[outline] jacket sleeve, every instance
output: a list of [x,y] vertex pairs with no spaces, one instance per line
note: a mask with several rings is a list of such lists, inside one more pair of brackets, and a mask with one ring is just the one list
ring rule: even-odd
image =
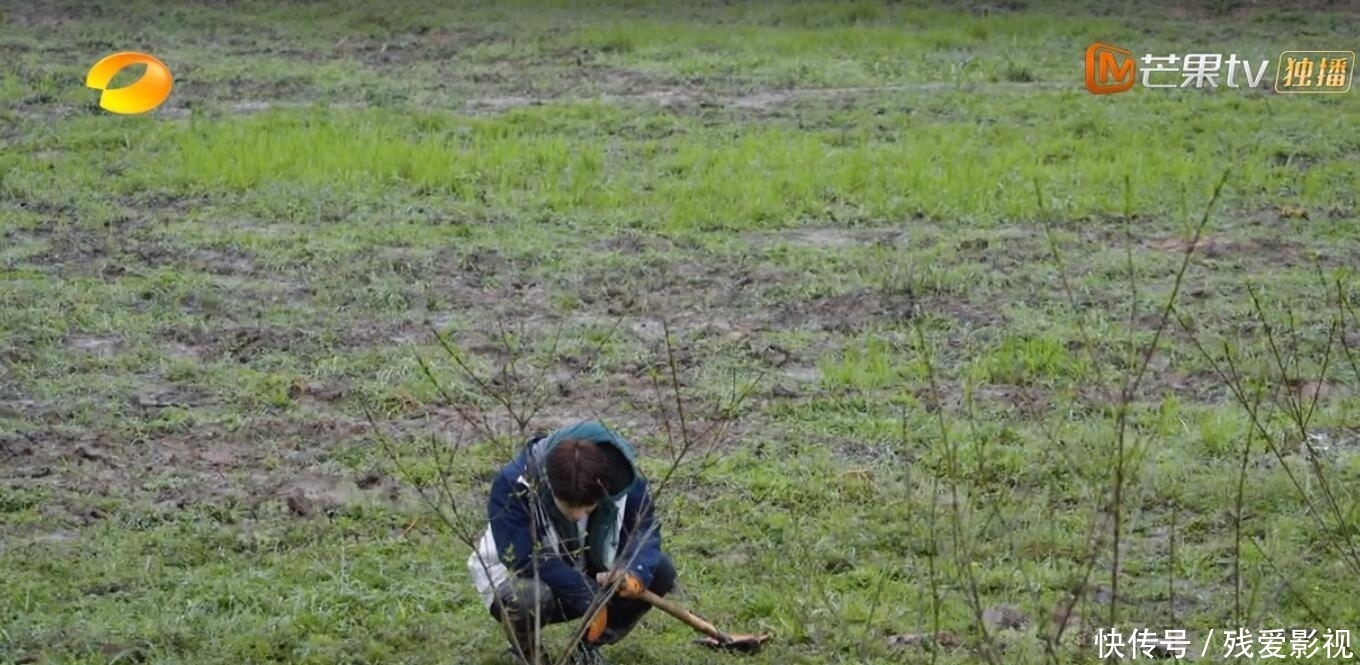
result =
[[646,480],[639,477],[625,512],[623,529],[627,535],[626,545],[622,554],[622,561],[629,563],[629,571],[646,587],[650,586],[662,554],[661,546],[662,542],[660,525],[656,518],[651,494]]
[[[500,557],[514,575],[531,578],[534,573],[531,561],[534,550],[533,525],[531,521],[526,497],[527,489],[515,487],[507,476],[501,474],[493,482],[488,503],[488,521]],[[542,550],[537,553],[538,578],[549,587],[566,608],[578,615],[583,615],[597,592],[598,584],[583,573],[569,565],[555,552],[542,543]]]

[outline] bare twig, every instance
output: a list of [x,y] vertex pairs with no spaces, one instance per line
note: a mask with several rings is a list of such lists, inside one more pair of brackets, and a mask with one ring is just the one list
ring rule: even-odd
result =
[[[1097,348],[1082,317],[1078,315],[1078,327],[1086,352],[1090,354],[1098,388],[1105,393],[1107,402],[1115,402],[1114,465],[1111,481],[1111,497],[1092,521],[1092,527],[1108,519],[1112,530],[1111,598],[1109,612],[1109,626],[1117,625],[1118,614],[1124,493],[1131,479],[1128,463],[1130,449],[1128,421],[1132,405],[1173,312],[1194,250],[1197,246],[1231,171],[1225,171],[1215,187],[1174,278],[1171,293],[1164,305],[1150,343],[1143,347],[1140,358],[1130,358],[1129,365],[1135,368],[1132,376],[1126,375],[1116,397],[1109,389],[1100,371],[1103,365],[1094,354]],[[1098,559],[1097,550],[1092,549],[1085,558],[1079,582],[1058,612],[1059,624],[1055,633],[1046,640],[1046,652],[1050,662],[1058,662],[1057,647],[1073,608],[1087,588],[1087,582]],[[1126,177],[1124,219],[1128,246],[1126,255],[1132,300],[1130,304],[1128,350],[1132,355],[1137,347],[1134,337],[1139,318],[1138,287],[1132,251],[1131,231],[1127,225],[1132,221],[1130,180]],[[1074,313],[1081,313],[1050,223],[1045,223],[1050,252],[1058,268],[1060,280],[1069,305]],[[1048,215],[1041,188],[1035,181],[1035,190],[1038,207],[1044,217]],[[1091,547],[1101,547],[1099,538],[1094,531],[1090,539]]]
[[[1344,555],[1343,562],[1348,565],[1353,573],[1360,577],[1360,557],[1352,545],[1349,549],[1336,540],[1336,535],[1323,518],[1324,513],[1314,502],[1310,493],[1292,470],[1283,448],[1274,442],[1274,436],[1260,412],[1262,400],[1248,398],[1244,375],[1232,349],[1224,342],[1222,364],[1210,354],[1191,326],[1181,317],[1181,326],[1190,336],[1195,347],[1220,379],[1229,388],[1237,403],[1245,410],[1250,426],[1262,436],[1264,444],[1280,464],[1281,468],[1306,506],[1306,512],[1326,537],[1328,544]],[[1311,471],[1318,476],[1325,476],[1317,460],[1318,454],[1309,454]],[[1335,517],[1340,517],[1339,509],[1333,508],[1335,499],[1329,499],[1330,512]],[[1305,432],[1298,435],[1303,438],[1301,444],[1313,453]],[[1273,392],[1277,392],[1279,386],[1286,381],[1275,381]],[[1278,400],[1271,400],[1270,404],[1273,409]],[[1262,309],[1258,307],[1257,312],[1260,317]],[[1267,338],[1274,333],[1267,330]],[[1338,525],[1347,524],[1343,519]]]
[[969,603],[974,615],[975,626],[982,636],[982,654],[987,661],[993,663],[1002,662],[983,617],[983,612],[976,574],[973,569],[973,555],[968,549],[963,536],[963,514],[958,486],[959,471],[956,446],[945,417],[946,406],[923,331],[919,323],[913,325],[919,353],[936,406],[934,410],[946,456],[946,467],[945,474],[949,479],[949,488],[951,499],[951,533],[956,565],[962,570],[967,582]]
[[1112,508],[1113,514],[1113,528],[1110,618],[1109,625],[1117,625],[1117,617],[1123,510],[1123,494],[1125,487],[1125,453],[1129,410],[1151,362],[1152,355],[1156,350],[1175,309],[1188,267],[1231,171],[1226,169],[1215,187],[1199,222],[1195,227],[1189,246],[1173,280],[1172,291],[1163,308],[1151,341],[1145,348],[1135,376],[1123,386],[1117,411],[1117,439]]
[[[935,474],[932,478],[928,525],[930,536],[930,549],[927,558],[927,570],[928,582],[931,593],[931,635],[938,635],[941,629],[941,616],[943,600],[940,580],[936,568],[936,559],[939,550],[938,531],[937,527],[938,521],[939,475]],[[901,435],[904,443],[907,439],[907,420],[904,412],[902,419],[902,431]],[[939,649],[931,649],[931,661],[932,665],[938,661]]]
[[[1242,525],[1244,518],[1245,502],[1244,498],[1246,479],[1252,446],[1252,441],[1254,430],[1250,430],[1244,442],[1239,469],[1234,506],[1233,522],[1234,526],[1233,571],[1234,625],[1244,625],[1241,606],[1241,557]],[[1255,405],[1259,406],[1263,390],[1258,386]]]

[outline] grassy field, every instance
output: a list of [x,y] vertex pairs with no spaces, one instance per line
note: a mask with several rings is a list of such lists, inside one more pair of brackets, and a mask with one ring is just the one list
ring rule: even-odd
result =
[[[692,445],[659,495],[666,547],[679,566],[683,602],[724,629],[777,634],[753,663],[1096,663],[1095,630],[1188,630],[1190,659],[1215,661],[1229,650],[1224,630],[1247,629],[1255,656],[1264,630],[1316,630],[1313,662],[1327,661],[1326,631],[1359,630],[1360,294],[1359,132],[1357,95],[1279,95],[1270,90],[1280,50],[1355,49],[1360,17],[1343,3],[1166,3],[980,2],[936,9],[909,3],[486,2],[461,8],[392,0],[381,3],[6,3],[0,28],[0,137],[0,477],[0,663],[505,663],[503,638],[478,604],[464,565],[489,477],[527,432],[599,416],[634,440],[651,475],[666,476],[685,438]],[[1082,51],[1096,39],[1151,53],[1219,52],[1272,61],[1261,89],[1159,90],[1097,96],[1082,89]],[[102,55],[128,49],[154,52],[177,76],[173,96],[153,114],[126,118],[101,112],[83,74]],[[613,663],[726,663],[690,645],[692,630],[655,611],[627,642],[605,651]],[[449,510],[441,520],[421,497],[437,496]]]

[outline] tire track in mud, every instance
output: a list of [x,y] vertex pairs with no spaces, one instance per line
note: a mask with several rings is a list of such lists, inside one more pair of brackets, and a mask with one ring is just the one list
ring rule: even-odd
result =
[[[1005,91],[1078,89],[1079,81],[1066,82],[969,82],[965,83],[931,82],[904,85],[821,88],[775,88],[758,90],[742,94],[719,93],[691,87],[658,88],[636,93],[610,93],[588,96],[491,95],[469,99],[455,110],[475,114],[493,114],[525,107],[560,103],[651,104],[664,108],[689,106],[751,111],[766,110],[801,101],[829,100],[903,93],[998,92]],[[236,115],[245,115],[280,109],[304,109],[319,107],[341,110],[395,108],[361,102],[330,102],[282,101],[248,101],[225,104],[212,111]],[[67,105],[54,105],[42,110],[27,109],[17,114],[29,118],[67,117],[85,112],[84,108]],[[188,118],[193,110],[185,106],[165,106],[152,113],[165,118]]]

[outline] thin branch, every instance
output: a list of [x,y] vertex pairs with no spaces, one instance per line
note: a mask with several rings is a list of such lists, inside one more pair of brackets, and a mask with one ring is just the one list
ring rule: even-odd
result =
[[1001,659],[984,620],[977,580],[972,566],[973,558],[972,553],[964,554],[966,547],[963,541],[962,527],[963,519],[958,488],[957,447],[949,435],[949,428],[944,416],[946,407],[936,376],[934,363],[930,361],[928,346],[920,326],[916,323],[913,327],[918,343],[918,348],[936,404],[935,413],[946,454],[946,473],[949,478],[949,489],[951,496],[951,532],[956,559],[954,563],[962,569],[967,580],[967,590],[976,628],[982,634],[983,642],[982,650],[984,658],[993,663],[1000,663]]

